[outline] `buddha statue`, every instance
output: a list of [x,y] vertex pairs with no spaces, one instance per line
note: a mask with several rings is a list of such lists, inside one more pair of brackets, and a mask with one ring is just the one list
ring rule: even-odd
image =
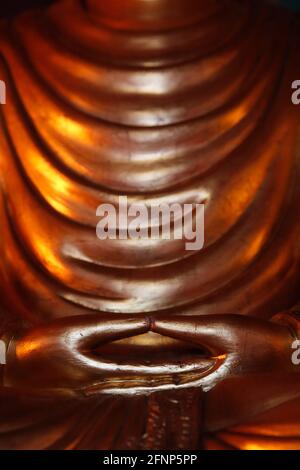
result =
[[[292,360],[293,346],[300,337],[300,318],[297,313],[300,279],[300,155],[299,150],[300,108],[291,102],[292,82],[300,78],[298,17],[277,6],[254,0],[63,0],[0,22],[0,79],[6,84],[6,103],[0,106],[0,209],[1,231],[0,282],[1,340],[6,346],[6,362],[2,367],[0,449],[300,449],[300,366]],[[118,196],[125,195],[130,203],[200,203],[205,205],[205,244],[202,250],[186,251],[182,240],[99,240],[96,236],[96,210],[100,203],[117,204]]]

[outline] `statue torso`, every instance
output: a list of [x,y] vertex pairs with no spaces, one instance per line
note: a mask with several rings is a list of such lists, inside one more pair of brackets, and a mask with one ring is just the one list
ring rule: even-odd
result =
[[[212,314],[229,312],[269,317],[299,300],[299,224],[296,215],[299,203],[299,111],[290,103],[291,82],[297,78],[298,68],[293,44],[295,31],[288,18],[263,7],[254,12],[243,11],[233,31],[223,22],[224,12],[216,10],[214,23],[201,19],[178,30],[138,31],[117,30],[114,24],[95,23],[89,15],[71,2],[62,3],[42,13],[27,15],[4,27],[0,43],[1,58],[0,71],[7,84],[7,103],[1,110],[0,159],[2,247],[1,275],[6,297],[11,308],[28,324],[40,323],[53,318],[94,311],[119,312],[155,312]],[[129,202],[205,202],[205,249],[187,254],[183,242],[161,240],[156,243],[127,240],[97,240],[96,235],[96,208],[101,203],[116,203],[119,194],[127,194]],[[239,447],[229,433],[223,442]],[[215,40],[217,28],[220,32],[219,44]]]

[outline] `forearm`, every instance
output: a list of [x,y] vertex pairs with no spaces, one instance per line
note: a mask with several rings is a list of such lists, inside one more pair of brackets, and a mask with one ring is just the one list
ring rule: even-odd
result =
[[[206,429],[211,432],[240,424],[253,417],[300,397],[300,361],[292,361],[297,356],[300,360],[300,354],[293,347],[300,337],[300,315],[292,311],[288,311],[276,315],[271,319],[271,323],[275,323],[286,328],[286,341],[281,343],[280,348],[276,345],[274,356],[270,356],[269,360],[265,363],[263,370],[255,370],[255,364],[241,375],[233,374],[215,386],[206,396],[205,416]],[[283,358],[278,361],[279,356]]]

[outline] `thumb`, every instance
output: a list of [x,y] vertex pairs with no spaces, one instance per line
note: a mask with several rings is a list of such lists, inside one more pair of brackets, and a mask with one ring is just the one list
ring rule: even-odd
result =
[[124,314],[120,315],[118,314],[93,314],[68,318],[63,318],[55,321],[43,327],[47,334],[48,338],[53,337],[58,341],[63,343],[70,348],[85,349],[90,349],[100,344],[144,333],[149,330],[149,321],[143,317]]
[[170,318],[167,314],[154,319],[151,329],[154,332],[177,339],[192,343],[207,351],[210,355],[218,355],[226,353],[232,350],[237,339],[237,331],[241,326],[237,315],[224,314],[209,316],[205,315],[193,316],[178,316]]

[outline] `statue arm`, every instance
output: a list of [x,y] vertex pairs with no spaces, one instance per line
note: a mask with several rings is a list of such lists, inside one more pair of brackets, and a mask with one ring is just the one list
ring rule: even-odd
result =
[[[205,347],[214,356],[222,358],[222,365],[202,380],[201,386],[205,392],[205,431],[213,432],[233,426],[246,421],[250,418],[294,399],[300,396],[300,366],[292,363],[294,335],[287,325],[278,323],[278,316],[274,317],[273,321],[239,315],[215,315],[209,316],[177,317],[171,321],[167,318],[160,317],[155,326],[154,331],[187,341],[187,340]],[[287,313],[283,317],[291,315]]]

